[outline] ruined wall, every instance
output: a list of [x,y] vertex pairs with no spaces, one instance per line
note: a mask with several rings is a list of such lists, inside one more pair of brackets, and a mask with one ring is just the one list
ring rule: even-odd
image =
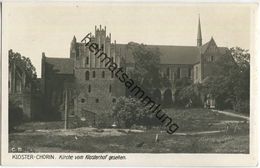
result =
[[31,94],[29,93],[15,93],[13,94],[9,94],[9,99],[12,101],[23,110],[23,119],[27,121],[32,119],[31,102]]

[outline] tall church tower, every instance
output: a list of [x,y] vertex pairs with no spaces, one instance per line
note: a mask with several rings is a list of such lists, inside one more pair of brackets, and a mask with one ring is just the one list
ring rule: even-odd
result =
[[197,45],[198,47],[202,46],[202,38],[201,29],[200,16],[199,17],[198,23],[198,27],[197,40]]

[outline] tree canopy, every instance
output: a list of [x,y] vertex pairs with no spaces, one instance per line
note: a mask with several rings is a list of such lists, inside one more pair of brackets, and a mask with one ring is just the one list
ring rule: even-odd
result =
[[[203,83],[204,92],[212,94],[216,98],[219,108],[227,108],[231,107],[236,110],[239,111],[249,112],[249,101],[250,81],[250,55],[247,50],[237,47],[236,48],[232,48],[224,55],[220,59],[216,60],[214,74],[208,77]],[[240,107],[241,103],[248,107]],[[247,106],[245,102],[248,102]]]
[[161,54],[158,48],[147,47],[146,45],[142,44],[138,44],[134,43],[136,44],[128,44],[131,49],[132,49],[132,53],[134,58],[134,68],[132,72],[131,71],[131,76],[134,80],[137,83],[145,90],[148,92],[155,88],[158,88],[164,85],[170,84],[167,79],[168,78],[163,78],[160,73],[160,58]]
[[26,74],[26,84],[27,84],[37,77],[36,73],[36,69],[31,62],[30,58],[23,56],[19,53],[12,52],[12,50],[9,50],[9,64],[11,64],[15,63],[15,65],[21,68]]

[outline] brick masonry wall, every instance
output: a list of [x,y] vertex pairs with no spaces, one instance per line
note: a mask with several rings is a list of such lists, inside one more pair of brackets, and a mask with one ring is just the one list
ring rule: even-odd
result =
[[[78,116],[82,116],[84,115],[84,111],[88,111],[96,113],[96,114],[109,113],[111,112],[113,104],[115,103],[116,98],[125,92],[122,91],[123,87],[118,86],[117,78],[114,75],[114,78],[111,78],[111,73],[108,69],[104,68],[98,68],[92,69],[86,68],[82,68],[80,69],[75,69],[76,84],[78,92],[76,98],[75,107],[76,115]],[[85,75],[86,71],[89,71],[89,80],[85,80]],[[105,77],[103,78],[102,76],[102,72],[105,72]],[[95,72],[95,78],[92,77],[93,73],[94,70]],[[110,87],[111,85],[111,89],[110,91]],[[89,90],[90,88],[91,86],[91,90]]]

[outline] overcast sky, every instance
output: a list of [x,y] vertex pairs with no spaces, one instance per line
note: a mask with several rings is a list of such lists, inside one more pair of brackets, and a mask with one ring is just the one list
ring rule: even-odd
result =
[[251,6],[247,5],[236,5],[232,4],[220,5],[207,4],[193,5],[155,4],[137,4],[123,3],[119,4],[113,3],[98,4],[80,3],[71,3],[5,3],[3,7],[4,21],[3,33],[4,37],[4,43],[8,49],[12,49],[31,59],[37,70],[38,77],[40,77],[41,72],[41,53],[45,52],[47,57],[69,57],[70,42],[75,34],[78,42],[89,32],[94,32],[95,25],[106,25],[107,33],[111,32],[112,36],[112,40],[116,40],[119,43],[127,43],[131,41],[147,44],[174,45],[180,45],[195,46],[196,44],[198,21],[198,14],[200,14],[202,30],[203,45],[213,36],[218,46],[224,46],[229,47],[238,46],[248,49],[250,48],[250,26],[252,19],[251,11]]

